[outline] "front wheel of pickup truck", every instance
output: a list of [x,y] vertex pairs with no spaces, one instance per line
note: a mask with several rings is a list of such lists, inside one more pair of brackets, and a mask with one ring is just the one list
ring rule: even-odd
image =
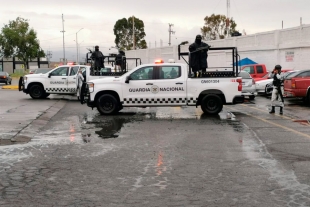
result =
[[44,93],[45,95],[44,88],[43,90],[42,86],[38,85],[32,85],[29,90],[29,92],[30,96],[34,99],[37,99],[44,98]]
[[218,95],[213,94],[209,94],[202,98],[201,105],[201,109],[202,109],[204,113],[211,114],[217,114],[221,112],[223,107],[223,103],[221,99]]
[[100,114],[105,115],[110,115],[116,113],[118,110],[118,104],[119,106],[117,99],[112,95],[108,94],[104,94],[100,96],[97,101],[97,108],[100,113]]

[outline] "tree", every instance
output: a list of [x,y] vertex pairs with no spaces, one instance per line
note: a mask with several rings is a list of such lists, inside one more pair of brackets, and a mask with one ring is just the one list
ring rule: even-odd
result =
[[[128,19],[124,18],[117,21],[114,26],[114,35],[116,36],[115,41],[116,46],[121,49],[123,50],[140,49],[144,49],[148,47],[144,38],[146,35],[144,31],[144,25],[143,21],[135,17],[129,17]],[[133,48],[133,18],[134,20],[134,28],[135,44],[135,48]]]
[[[212,14],[211,16],[207,16],[204,18],[205,24],[201,30],[203,38],[203,39],[208,40],[224,39],[227,35],[227,34],[231,34],[237,32],[236,27],[237,25],[233,19],[234,18],[229,19],[224,15],[219,15]],[[228,22],[228,28],[227,30],[226,25]]]
[[40,47],[36,32],[31,28],[30,30],[28,20],[24,19],[20,17],[17,17],[16,20],[11,21],[6,25],[2,29],[0,35],[0,50],[5,58],[16,57],[24,63],[26,69],[28,66],[28,61],[37,57],[45,57],[45,53]]

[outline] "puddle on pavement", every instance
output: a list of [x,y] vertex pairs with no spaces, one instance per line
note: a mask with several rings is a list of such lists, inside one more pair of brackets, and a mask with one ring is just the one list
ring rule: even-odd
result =
[[[100,138],[105,139],[112,138],[116,138],[119,136],[118,134],[121,130],[124,125],[125,124],[134,121],[132,117],[133,115],[134,114],[129,114],[124,117],[123,115],[109,116],[102,116],[98,115],[92,116],[86,115],[83,120],[83,124],[86,124],[89,131],[89,125],[94,125],[93,129],[94,128],[99,130],[95,130],[95,134],[97,134]],[[89,142],[90,137],[92,133],[82,133],[82,138],[85,143]]]
[[165,111],[153,111],[155,112],[144,113],[146,112],[138,113],[131,113],[123,112],[113,116],[102,116],[98,114],[94,114],[90,113],[84,115],[82,122],[82,139],[84,143],[90,142],[91,132],[95,132],[95,134],[99,137],[103,139],[118,138],[123,127],[128,123],[137,122],[145,120],[187,120],[191,119],[195,120],[199,119],[204,120],[211,120],[218,124],[224,124],[228,122],[233,127],[235,131],[242,132],[242,130],[239,122],[237,122],[233,113],[229,112],[222,112],[217,115],[212,115],[201,113],[197,114],[186,114],[174,113],[173,111],[169,113],[165,113]]
[[19,135],[16,136],[10,139],[1,139],[0,137],[0,146],[10,145],[19,144],[23,144],[27,143],[31,141],[31,138],[27,136]]

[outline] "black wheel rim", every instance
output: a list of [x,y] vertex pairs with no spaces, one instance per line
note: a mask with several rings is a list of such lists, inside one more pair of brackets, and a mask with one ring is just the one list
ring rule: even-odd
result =
[[106,98],[102,101],[101,106],[102,104],[102,109],[105,111],[110,111],[114,109],[114,104],[113,99],[109,98]]
[[212,111],[215,111],[218,107],[218,102],[214,99],[209,99],[206,104],[208,109]]
[[40,97],[42,93],[40,88],[41,87],[37,86],[35,87],[34,87],[32,91],[32,95],[35,97]]

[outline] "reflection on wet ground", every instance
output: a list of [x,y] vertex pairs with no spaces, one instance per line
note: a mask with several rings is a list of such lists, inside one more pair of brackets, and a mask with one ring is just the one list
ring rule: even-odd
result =
[[82,121],[82,139],[85,143],[90,142],[91,131],[94,131],[100,138],[105,139],[114,138],[118,138],[120,134],[122,129],[127,123],[140,122],[146,120],[184,120],[188,121],[193,120],[208,120],[214,122],[214,123],[223,125],[227,124],[233,127],[236,132],[242,132],[240,121],[236,121],[234,114],[231,112],[224,111],[216,115],[211,115],[202,113],[190,114],[186,114],[185,111],[180,111],[179,109],[175,109],[171,111],[171,109],[161,109],[148,112],[138,112],[134,113],[130,112],[123,112],[113,116],[102,116],[98,114],[85,114]]

